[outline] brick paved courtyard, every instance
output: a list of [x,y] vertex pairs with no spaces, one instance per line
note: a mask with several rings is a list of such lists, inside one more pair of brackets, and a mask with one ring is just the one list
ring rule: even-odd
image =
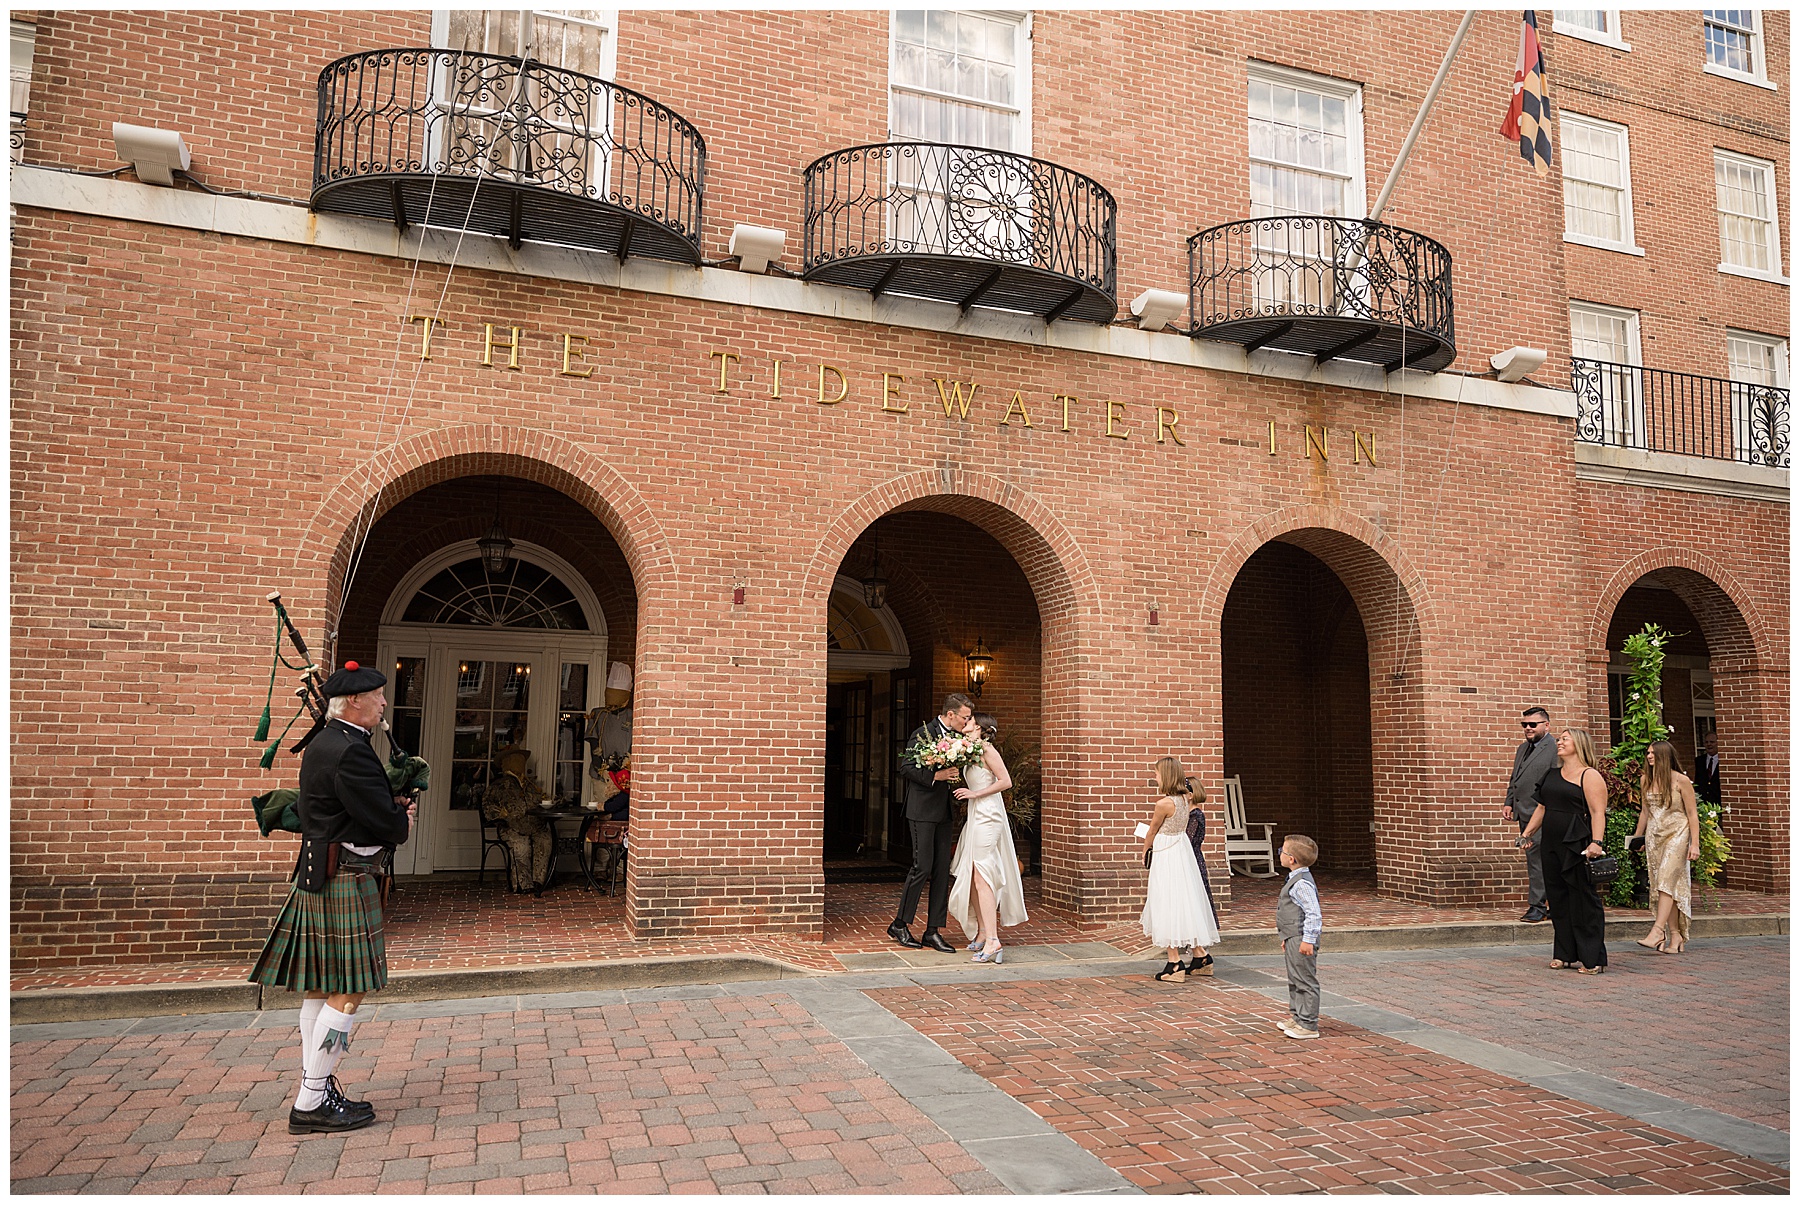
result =
[[[12,1042],[13,1189],[18,1192],[105,1191],[933,1193],[1085,1191],[1786,1192],[1786,938],[1700,942],[1683,958],[1617,954],[1614,973],[1597,980],[1548,972],[1536,950],[1509,947],[1326,957],[1324,1040],[1296,1044],[1271,1027],[1283,1012],[1270,958],[1225,959],[1216,980],[1157,985],[1143,962],[830,976],[801,980],[373,1005],[340,1078],[382,1111],[377,1125],[345,1136],[289,1137],[284,1127],[296,1056],[291,1010],[15,1027]],[[1550,1077],[1505,1074],[1467,1048],[1550,1068]],[[1418,1016],[1417,1034],[1384,1032],[1372,1017]],[[1502,1006],[1530,1020],[1510,1035],[1490,1021]],[[1635,1093],[1594,1071],[1665,1094]],[[1780,1126],[1762,1131],[1727,1114]]]

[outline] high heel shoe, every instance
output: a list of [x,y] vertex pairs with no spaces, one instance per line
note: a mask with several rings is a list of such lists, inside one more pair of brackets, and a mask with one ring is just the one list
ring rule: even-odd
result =
[[1685,941],[1678,945],[1672,946],[1668,943],[1670,939],[1665,939],[1665,942],[1659,947],[1658,952],[1662,954],[1671,955],[1679,955],[1685,953]]
[[1596,975],[1603,974],[1607,968],[1605,964],[1592,967],[1581,967],[1577,968],[1579,974],[1588,975]]
[[1157,981],[1181,983],[1186,981],[1187,974],[1182,964],[1175,962],[1167,962],[1163,970],[1152,977]]
[[1662,938],[1654,942],[1643,939],[1636,940],[1634,944],[1649,950],[1657,952],[1664,952],[1664,947],[1669,940],[1666,933]]
[[981,963],[1003,964],[1003,958],[1004,952],[1002,947],[996,943],[995,947],[991,952],[985,948],[974,956],[972,962]]
[[982,947],[983,943],[980,937],[978,936],[965,947],[968,952],[978,952]]

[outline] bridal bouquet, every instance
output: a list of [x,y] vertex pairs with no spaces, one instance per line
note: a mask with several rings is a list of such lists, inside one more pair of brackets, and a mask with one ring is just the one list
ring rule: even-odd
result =
[[949,733],[934,738],[927,734],[921,735],[905,753],[910,764],[925,769],[961,768],[980,763],[985,755],[985,744],[980,738],[954,733]]

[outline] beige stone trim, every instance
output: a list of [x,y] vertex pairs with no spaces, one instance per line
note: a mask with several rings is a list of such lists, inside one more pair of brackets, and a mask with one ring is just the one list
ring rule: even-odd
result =
[[1789,502],[1788,469],[1636,449],[1578,442],[1573,445],[1576,479],[1685,491],[1785,504]]
[[1046,324],[1032,317],[975,309],[965,315],[955,305],[888,297],[875,300],[864,291],[716,268],[689,268],[641,258],[621,263],[610,254],[527,243],[515,252],[500,238],[412,227],[403,235],[386,222],[310,211],[292,204],[227,197],[19,165],[13,168],[11,204],[300,245],[457,266],[856,322],[875,323],[1214,371],[1392,394],[1402,389],[1410,397],[1567,418],[1577,415],[1573,393],[1476,377],[1415,372],[1385,375],[1379,367],[1339,363],[1314,366],[1309,358],[1264,350],[1247,355],[1236,346],[1169,333],[1149,333],[1130,325]]

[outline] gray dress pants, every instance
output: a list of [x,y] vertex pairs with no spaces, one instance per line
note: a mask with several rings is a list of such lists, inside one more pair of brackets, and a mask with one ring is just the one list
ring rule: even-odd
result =
[[1288,937],[1283,941],[1290,1000],[1290,1011],[1296,1023],[1308,1029],[1317,1030],[1320,1006],[1320,990],[1317,974],[1318,945],[1314,945],[1314,953],[1308,956],[1301,953],[1302,940],[1298,937]]
[[[1547,901],[1542,851],[1543,845],[1542,832],[1535,837],[1526,857],[1529,885],[1529,908],[1547,909]],[[1531,816],[1520,817],[1516,809],[1514,813],[1522,834]]]

